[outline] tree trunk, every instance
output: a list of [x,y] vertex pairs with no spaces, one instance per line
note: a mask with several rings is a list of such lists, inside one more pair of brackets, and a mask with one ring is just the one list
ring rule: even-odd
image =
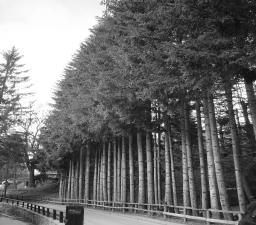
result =
[[[173,147],[171,135],[171,131],[170,127],[168,127],[169,131],[168,130],[169,146],[170,159],[171,171],[171,176],[173,197],[173,205],[176,206],[178,205],[177,197],[176,184],[175,171],[174,162]],[[176,208],[175,211],[176,212],[177,212]]]
[[70,199],[71,197],[71,193],[70,195],[71,191],[71,184],[72,170],[72,160],[70,160],[69,163],[69,167],[68,180],[67,195],[67,199]]
[[181,114],[181,133],[182,151],[182,164],[183,182],[183,205],[186,206],[190,207],[189,188],[188,172],[187,159],[186,141],[185,132],[185,122],[184,113],[184,109],[182,109]]
[[85,173],[85,182],[84,195],[84,199],[86,203],[89,199],[89,187],[90,171],[90,159],[91,145],[92,144],[88,143],[86,151],[86,159],[85,164],[86,168]]
[[139,190],[138,197],[138,201],[140,204],[144,204],[145,203],[145,199],[144,178],[144,164],[143,153],[142,138],[142,134],[139,130],[137,133],[137,142],[138,154],[138,158],[139,176],[139,187],[138,192]]
[[75,179],[75,199],[78,200],[78,196],[79,182],[79,165],[80,167],[79,163],[79,159],[76,160],[76,164]]
[[70,199],[73,199],[73,195],[74,185],[73,186],[74,182],[74,161],[72,158],[71,171],[71,176],[70,191]]
[[[210,125],[211,135],[214,159],[217,182],[219,192],[220,202],[223,210],[229,211],[230,209],[227,192],[226,190],[224,178],[223,174],[223,170],[221,165],[220,152],[219,142],[217,132],[217,128],[215,114],[215,110],[212,96],[209,93],[208,98]],[[231,219],[230,215],[229,214],[225,214],[225,218],[227,219]]]
[[153,140],[153,157],[154,161],[152,162],[154,162],[153,167],[154,177],[153,175],[154,179],[154,200],[155,204],[158,204],[159,203],[158,198],[158,185],[157,180],[158,182],[157,175],[158,175],[157,170],[157,150],[156,137],[156,133],[154,133]]
[[122,135],[122,155],[121,166],[122,164],[121,169],[122,167],[121,172],[121,200],[124,204],[126,201],[126,156],[125,141],[125,137],[126,136]]
[[62,201],[63,199],[63,175],[61,172],[59,182],[59,200]]
[[96,150],[95,154],[94,169],[94,173],[93,188],[93,200],[96,201],[97,199],[97,187],[98,189],[97,184],[97,179],[98,181],[97,176],[98,172],[97,174],[98,166],[97,167],[98,163],[98,158],[97,154],[98,156],[98,151]]
[[251,156],[253,157],[255,156],[256,142],[256,138],[255,138],[252,124],[250,122],[248,113],[247,109],[247,105],[242,99],[240,102],[242,109],[243,115],[245,122],[245,129],[246,133],[249,143],[251,151]]
[[230,81],[224,80],[225,86],[225,93],[227,100],[228,111],[229,117],[229,124],[231,132],[232,144],[233,155],[235,172],[237,191],[238,199],[239,203],[240,211],[244,213],[246,209],[246,204],[243,187],[242,182],[242,171],[239,158],[241,150],[240,147],[240,141],[238,135],[237,128],[233,106],[232,86],[231,85]]
[[134,166],[133,149],[133,137],[132,133],[129,133],[129,173],[130,177],[129,175],[130,192],[129,191],[130,195],[130,203],[134,203]]
[[118,151],[117,154],[117,201],[120,202],[121,198],[120,199],[121,195],[121,145],[120,140],[118,137],[117,146],[118,144],[117,151]]
[[[185,122],[185,137],[186,141],[187,159],[188,171],[189,185],[190,199],[192,208],[198,208],[197,203],[196,192],[194,175],[192,162],[193,162],[191,146],[190,128],[189,125],[189,111],[186,104],[184,104]],[[192,213],[197,214],[197,210]]]
[[147,203],[149,204],[153,204],[154,202],[153,184],[153,173],[152,156],[151,139],[151,132],[147,131],[146,134],[146,149],[147,167]]
[[158,189],[157,187],[158,191],[158,200],[160,204],[161,201],[161,173],[160,162],[160,158],[161,142],[161,133],[159,128],[158,136],[157,151],[157,181]]
[[196,102],[196,109],[197,127],[198,145],[199,154],[200,168],[201,187],[201,204],[202,209],[207,209],[208,207],[208,197],[207,188],[206,169],[205,165],[204,152],[203,140],[202,129],[201,116],[200,103],[198,99]]
[[99,181],[99,186],[98,190],[99,189],[98,193],[98,197],[99,201],[102,201],[103,199],[103,193],[102,195],[103,191],[103,186],[102,171],[102,160],[103,158],[101,149],[99,146],[99,152],[100,156],[99,161],[99,171],[98,169],[99,173],[99,179],[98,177]]
[[107,167],[107,196],[108,194],[107,201],[109,201],[110,203],[111,199],[111,143],[109,140],[108,147],[108,158],[107,162],[108,160]]
[[170,205],[174,204],[173,203],[172,195],[171,190],[171,178],[170,161],[169,144],[168,131],[166,131],[165,134],[165,204]]
[[113,186],[114,184],[113,193],[113,201],[116,202],[117,200],[117,147],[116,138],[114,138],[113,143],[113,160],[114,166],[113,171],[114,169]]
[[103,169],[102,170],[103,186],[103,200],[106,201],[107,201],[107,180],[106,165],[106,144],[104,140],[103,143],[103,152],[102,167]]
[[29,187],[35,187],[35,181],[34,172],[34,168],[30,166],[29,167],[28,169],[29,173]]
[[210,195],[210,200],[211,206],[209,206],[213,209],[219,209],[218,196],[217,192],[218,193],[216,176],[215,169],[213,154],[212,143],[210,125],[209,118],[208,101],[207,96],[204,96],[203,101],[204,108],[203,106],[204,116],[205,129],[206,145],[207,160],[208,172],[209,187]]
[[83,190],[84,184],[83,186],[84,182],[84,166],[83,161],[84,163],[83,154],[83,147],[81,147],[80,150],[80,154],[79,158],[80,162],[79,161],[80,166],[79,175],[79,191],[78,195],[79,200],[82,200],[83,198]]
[[250,110],[250,114],[252,119],[253,128],[254,132],[254,136],[256,140],[256,99],[254,90],[253,85],[253,81],[248,79],[245,79],[245,85],[248,101],[249,106]]

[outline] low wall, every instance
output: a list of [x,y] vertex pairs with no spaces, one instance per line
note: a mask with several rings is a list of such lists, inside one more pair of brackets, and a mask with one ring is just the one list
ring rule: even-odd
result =
[[7,214],[14,215],[25,218],[26,219],[34,225],[63,225],[63,223],[61,223],[58,221],[39,214],[35,212],[22,208],[15,206],[10,205],[5,203],[0,203],[0,211],[4,212]]

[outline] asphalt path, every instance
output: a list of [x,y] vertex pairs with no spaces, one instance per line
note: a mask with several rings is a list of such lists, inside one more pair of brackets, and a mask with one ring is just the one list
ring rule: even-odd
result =
[[[85,208],[84,211],[84,225],[133,225],[131,224],[138,225],[158,225],[156,224],[163,225],[183,225],[185,224],[173,222],[148,217],[130,214],[126,214],[108,211],[92,209]],[[44,204],[36,204],[44,206],[46,207],[53,208],[58,210],[65,211],[66,207],[64,205]]]
[[4,214],[0,214],[0,225],[29,225],[29,223],[23,222],[18,220],[14,217],[9,216]]

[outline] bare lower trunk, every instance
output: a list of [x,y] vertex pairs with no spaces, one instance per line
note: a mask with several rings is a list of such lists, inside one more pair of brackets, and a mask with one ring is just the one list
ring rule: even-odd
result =
[[[189,125],[189,111],[187,107],[187,105],[186,104],[184,108],[185,118],[185,135],[186,143],[187,157],[188,173],[189,185],[190,199],[192,208],[196,208],[198,207],[197,204],[196,192],[194,175],[193,166],[192,162],[193,162],[191,146],[190,128]],[[195,214],[197,214],[196,210],[194,213]]]
[[145,203],[145,193],[144,184],[145,186],[144,179],[144,164],[143,153],[142,138],[142,134],[139,130],[137,133],[137,139],[138,157],[139,175],[139,187],[138,192],[139,190],[138,197],[138,202],[141,204]]
[[160,204],[161,200],[161,178],[160,159],[161,139],[161,133],[159,130],[158,134],[158,138],[157,142],[158,140],[157,147],[157,181],[158,189],[157,187],[158,191],[158,200]]
[[211,132],[210,128],[209,115],[208,104],[208,100],[206,96],[204,96],[203,101],[204,108],[203,106],[204,116],[205,129],[206,145],[207,160],[208,172],[209,187],[210,195],[210,207],[213,209],[219,209],[218,198],[217,192],[218,193],[216,176],[215,169],[213,154],[212,145]]
[[157,150],[156,137],[156,133],[154,133],[153,142],[154,146],[153,144],[153,156],[154,162],[153,160],[154,164],[153,166],[154,176],[154,200],[155,204],[158,204],[159,203],[158,198],[158,182],[157,184],[158,179],[157,166]]
[[84,197],[85,202],[89,200],[89,188],[90,184],[89,186],[90,170],[90,157],[91,149],[91,145],[92,144],[88,143],[86,151],[86,159],[85,164],[86,168],[85,173],[85,182]]
[[114,138],[113,143],[113,160],[114,166],[113,171],[114,169],[113,184],[114,185],[113,192],[113,201],[116,202],[117,200],[117,153],[116,138]]
[[69,163],[69,167],[68,180],[67,195],[67,199],[70,199],[71,197],[71,193],[70,195],[71,191],[71,183],[72,169],[72,160],[70,160]]
[[229,117],[229,125],[231,130],[232,146],[234,163],[236,182],[238,199],[239,203],[240,211],[244,213],[246,209],[246,205],[243,187],[242,184],[242,171],[239,158],[241,150],[240,147],[240,141],[238,135],[233,106],[232,87],[230,81],[225,81],[225,92],[227,100],[228,111]]
[[202,132],[201,115],[200,104],[200,103],[197,99],[196,104],[196,109],[197,123],[197,127],[198,145],[199,154],[200,168],[201,187],[201,200],[202,200],[201,204],[202,209],[207,209],[208,207],[208,202],[207,185],[206,172],[204,154],[203,137]]
[[103,157],[102,161],[103,159],[102,164],[103,162],[102,166],[103,170],[102,169],[103,183],[103,200],[106,201],[107,201],[107,180],[106,165],[106,144],[104,140],[103,143]]
[[171,184],[170,161],[169,144],[168,132],[166,130],[165,135],[165,203],[168,205],[172,205],[173,202],[171,190]]
[[133,136],[131,132],[129,135],[129,170],[130,186],[130,203],[133,203],[134,201],[134,166],[133,149]]
[[250,110],[250,113],[252,120],[253,127],[255,139],[256,137],[256,101],[255,92],[253,86],[253,81],[248,79],[245,80],[245,85],[248,101],[249,106]]
[[245,129],[250,146],[252,157],[256,148],[256,140],[254,136],[253,127],[251,123],[250,122],[248,113],[247,108],[247,104],[243,101],[241,99],[240,103],[242,108],[243,115],[245,122]]
[[186,143],[185,134],[185,128],[184,113],[182,108],[181,116],[182,114],[181,121],[181,130],[182,154],[182,164],[183,182],[183,205],[186,206],[190,206],[189,191],[189,185],[188,174],[187,157]]
[[126,155],[125,142],[125,138],[123,134],[122,136],[122,152],[121,169],[121,201],[125,203],[126,201]]
[[97,171],[98,167],[97,166],[98,162],[97,151],[95,153],[94,169],[94,173],[93,188],[93,200],[97,200],[97,173],[98,175]]
[[34,168],[30,167],[28,168],[29,174],[29,187],[35,187],[35,181],[34,172]]
[[84,163],[83,154],[83,147],[81,147],[80,150],[80,154],[79,158],[80,162],[79,161],[80,166],[79,171],[79,191],[78,196],[79,200],[82,200],[83,198],[83,190],[82,192],[84,185],[84,166],[83,161]]
[[63,197],[63,176],[61,172],[59,180],[59,200],[62,201]]
[[[169,149],[170,157],[171,173],[172,188],[173,196],[173,205],[176,206],[178,205],[177,197],[176,184],[175,171],[174,162],[173,147],[171,135],[171,131],[170,127],[168,132],[169,136],[168,134],[169,142]],[[175,208],[175,212],[177,211]]]
[[107,201],[111,201],[111,143],[109,140],[108,147],[108,158],[107,162],[108,160],[107,167],[107,194],[108,196]]
[[147,203],[149,204],[153,204],[154,202],[153,184],[153,172],[152,167],[153,169],[152,160],[152,156],[151,139],[151,132],[147,131],[146,134],[146,149],[147,167]]
[[[213,152],[215,167],[217,182],[219,193],[220,201],[222,209],[225,210],[229,211],[230,209],[227,192],[226,189],[221,162],[220,154],[219,139],[218,141],[217,128],[215,114],[215,110],[212,96],[210,94],[208,97],[209,114],[210,122],[211,137],[212,141]],[[225,214],[226,219],[231,219],[229,214]]]
[[117,201],[119,201],[120,203],[121,197],[120,199],[121,195],[121,145],[120,140],[118,137],[117,146],[118,144],[117,151]]

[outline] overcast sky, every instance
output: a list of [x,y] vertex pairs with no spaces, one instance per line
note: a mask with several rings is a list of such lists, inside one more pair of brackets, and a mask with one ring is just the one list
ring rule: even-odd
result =
[[55,87],[56,82],[60,79],[65,67],[79,47],[80,43],[86,39],[90,34],[89,28],[93,27],[97,23],[96,16],[101,16],[103,11],[103,6],[99,4],[101,0],[0,0],[0,51],[9,49],[14,45],[24,57],[23,62],[29,70],[28,74],[31,78],[31,82],[33,85],[33,90],[35,94],[34,98],[39,106],[44,109],[48,108],[47,103],[52,102],[51,98]]

